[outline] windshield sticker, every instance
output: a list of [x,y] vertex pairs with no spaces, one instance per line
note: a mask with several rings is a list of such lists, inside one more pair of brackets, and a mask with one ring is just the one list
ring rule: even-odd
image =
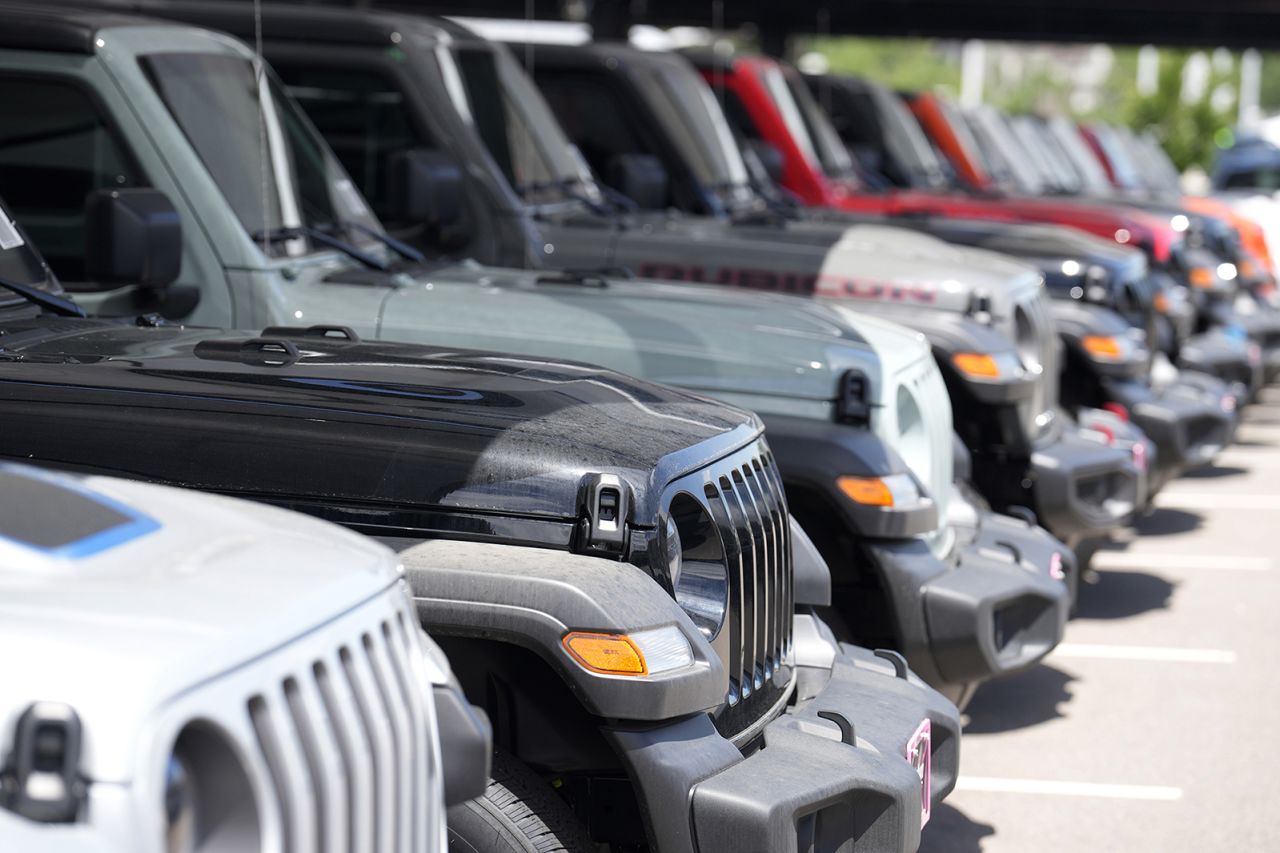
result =
[[24,246],[24,241],[16,227],[3,208],[0,208],[0,249],[5,250],[10,250]]

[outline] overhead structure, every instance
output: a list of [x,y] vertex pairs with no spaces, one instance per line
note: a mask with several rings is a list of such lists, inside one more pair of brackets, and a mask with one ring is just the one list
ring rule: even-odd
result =
[[772,0],[447,0],[422,3],[409,0],[355,0],[355,5],[424,10],[442,14],[590,21],[602,36],[617,37],[633,24],[730,28],[753,25],[766,49],[783,46],[788,36],[813,33],[1066,42],[1095,42],[1272,48],[1280,48],[1280,3],[1273,0],[1004,0],[789,0],[785,4]]

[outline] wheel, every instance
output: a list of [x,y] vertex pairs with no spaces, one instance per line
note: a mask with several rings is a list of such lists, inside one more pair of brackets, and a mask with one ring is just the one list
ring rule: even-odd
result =
[[449,850],[458,853],[593,853],[597,849],[569,807],[548,785],[523,763],[511,755],[498,751],[493,756],[492,778],[484,794],[480,797],[449,809],[447,814]]

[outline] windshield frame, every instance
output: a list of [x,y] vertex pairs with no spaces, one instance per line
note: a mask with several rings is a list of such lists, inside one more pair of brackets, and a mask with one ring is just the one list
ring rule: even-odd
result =
[[751,200],[750,174],[722,108],[710,86],[694,67],[681,57],[646,54],[641,61],[627,63],[627,76],[658,119],[666,127],[666,134],[695,179],[707,190],[719,196],[730,208]]
[[[265,178],[267,209],[261,209],[262,192],[253,194],[256,210],[247,212],[234,203],[228,182],[237,170],[224,170],[210,163],[210,138],[202,137],[183,112],[185,105],[173,103],[168,85],[173,85],[177,75],[165,75],[160,69],[177,64],[199,64],[186,70],[200,84],[211,87],[216,80],[209,66],[225,66],[227,74],[246,72],[253,81],[255,59],[238,54],[210,51],[157,50],[138,54],[137,63],[144,77],[213,183],[248,238],[270,262],[291,262],[305,257],[334,254],[336,249],[300,234],[284,239],[269,239],[272,234],[310,228],[322,231],[342,231],[351,242],[375,252],[385,251],[379,240],[349,225],[354,224],[381,234],[382,226],[320,134],[269,67],[264,67],[256,85],[250,86],[238,108],[243,109],[251,101],[261,129],[252,147],[257,155],[265,153],[264,169],[256,173]],[[323,186],[327,204],[326,217],[308,216],[298,169],[307,157],[319,157],[312,177],[320,176],[316,186]],[[249,221],[254,211],[262,217],[256,222]],[[220,124],[227,127],[231,122],[225,118]],[[224,92],[234,92],[234,85]]]
[[[604,194],[595,177],[574,144],[565,134],[533,80],[504,45],[485,42],[438,44],[432,52],[432,58],[446,81],[446,91],[457,118],[472,130],[512,190],[528,210],[538,213],[568,208],[579,209],[603,203]],[[529,145],[523,156],[535,155],[548,179],[524,183],[517,179],[515,158],[508,155],[506,163],[500,152],[494,150],[490,140],[476,118],[473,88],[480,82],[465,70],[463,57],[489,60],[497,90],[486,94],[503,99],[505,121],[518,118],[520,132]],[[504,121],[504,146],[511,147],[511,137]],[[456,80],[456,85],[447,85],[450,79]]]

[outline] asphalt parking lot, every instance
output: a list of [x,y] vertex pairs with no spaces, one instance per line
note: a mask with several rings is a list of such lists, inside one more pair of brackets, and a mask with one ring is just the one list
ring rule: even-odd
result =
[[933,853],[980,851],[1280,851],[1280,825],[1273,816],[1274,760],[1270,754],[1280,697],[1280,481],[1280,389],[1269,389],[1247,413],[1236,444],[1222,454],[1216,466],[1170,483],[1133,540],[1096,556],[1097,583],[1082,587],[1078,617],[1070,624],[1064,644],[1035,670],[982,690],[968,709],[960,784],[926,829],[923,850]]

